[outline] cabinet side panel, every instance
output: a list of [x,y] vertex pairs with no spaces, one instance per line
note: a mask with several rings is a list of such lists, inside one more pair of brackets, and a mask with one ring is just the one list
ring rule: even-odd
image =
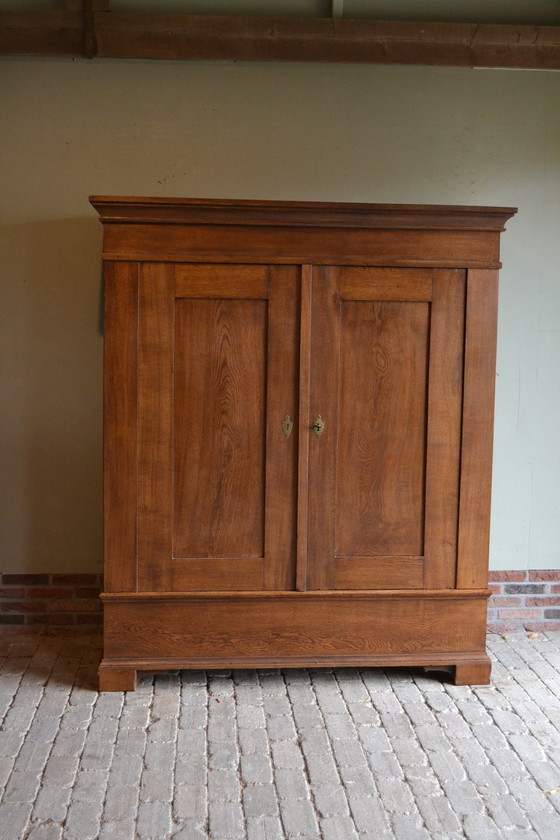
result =
[[426,513],[424,586],[428,588],[451,588],[455,586],[457,551],[457,529],[460,460],[465,298],[465,272],[458,270],[434,270],[430,352],[430,377],[429,381],[426,486]]
[[137,375],[138,267],[136,263],[109,263],[105,266],[104,351],[104,586],[106,592],[135,591],[137,587],[136,552],[137,434],[136,416],[137,394]]
[[173,323],[174,281],[174,266],[149,263],[142,265],[139,284],[138,411],[139,486],[138,491],[138,552],[140,589],[164,590],[169,588],[170,572],[168,560],[171,556],[172,496],[173,377],[172,354],[174,335]]
[[469,270],[467,280],[467,293],[462,458],[460,493],[457,587],[466,589],[487,586],[492,464],[497,318],[498,272],[493,270]]

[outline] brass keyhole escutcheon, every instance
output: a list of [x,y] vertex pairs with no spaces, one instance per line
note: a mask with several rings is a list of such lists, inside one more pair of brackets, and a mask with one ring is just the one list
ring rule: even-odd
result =
[[325,424],[321,416],[322,415],[318,415],[312,426],[312,427],[317,438],[319,438],[324,430]]
[[286,415],[282,423],[282,428],[284,435],[287,439],[289,438],[293,428],[294,424],[289,415]]

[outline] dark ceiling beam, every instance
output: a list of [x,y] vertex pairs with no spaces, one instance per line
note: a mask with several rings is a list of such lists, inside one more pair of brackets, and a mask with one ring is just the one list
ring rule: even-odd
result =
[[[0,11],[0,55],[119,58],[176,60],[329,62],[539,69],[560,70],[560,26],[543,26],[448,23],[392,22],[334,18],[289,18],[181,15],[177,14],[92,12],[86,16],[80,11],[26,12]],[[89,29],[84,39],[84,19]]]

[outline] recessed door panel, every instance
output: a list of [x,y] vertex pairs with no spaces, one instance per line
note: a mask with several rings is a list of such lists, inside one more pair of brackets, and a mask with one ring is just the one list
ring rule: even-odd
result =
[[325,426],[319,438],[310,429],[308,571],[307,584],[310,589],[392,589],[454,586],[455,573],[462,381],[462,348],[464,324],[464,274],[458,270],[335,268],[314,269],[311,344],[317,351],[311,380],[310,419],[320,413]]
[[239,558],[264,557],[265,458],[264,439],[266,368],[267,300],[224,300],[180,299],[175,303],[174,402],[174,557]]
[[[282,425],[286,415],[297,415],[296,350],[297,345],[299,274],[296,268],[234,265],[158,266],[144,266],[140,280],[139,340],[144,362],[140,390],[151,405],[152,420],[146,427],[140,450],[140,483],[154,488],[139,517],[139,588],[172,591],[242,590],[291,587],[294,578],[296,449],[293,438],[287,438]],[[286,539],[273,538],[279,522]]]
[[428,345],[430,305],[426,302],[342,301],[340,307],[341,336],[339,402],[337,425],[335,540],[335,554],[340,557],[351,556],[422,555],[424,538],[424,496]]

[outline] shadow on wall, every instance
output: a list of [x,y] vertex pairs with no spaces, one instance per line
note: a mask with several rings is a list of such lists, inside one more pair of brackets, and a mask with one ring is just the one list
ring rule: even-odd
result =
[[101,294],[101,227],[96,218],[74,218],[7,226],[0,232],[0,263],[2,267],[2,305],[0,315],[0,388],[3,396],[0,423],[4,451],[0,483],[2,561],[0,571],[7,573],[50,572],[98,572],[101,567],[102,546],[101,533],[102,343],[100,310]]

